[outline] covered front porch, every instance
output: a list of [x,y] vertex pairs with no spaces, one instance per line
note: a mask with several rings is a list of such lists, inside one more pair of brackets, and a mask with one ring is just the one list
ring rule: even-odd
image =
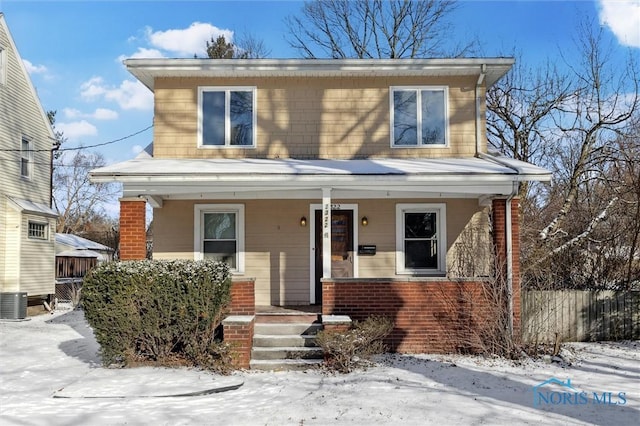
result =
[[[144,257],[145,204],[150,203],[154,209],[154,259],[214,257],[230,261],[236,278],[254,278],[256,303],[260,305],[305,305],[322,303],[322,279],[341,278],[469,278],[466,271],[461,272],[457,260],[461,236],[474,228],[488,227],[488,208],[512,199],[520,180],[548,180],[548,172],[529,164],[503,158],[434,159],[294,160],[242,159],[182,160],[157,159],[142,156],[137,159],[92,171],[93,181],[118,181],[124,183],[121,203],[121,259],[134,259]],[[513,215],[507,214],[501,229],[494,229],[494,235],[504,235],[506,240],[511,241]],[[410,238],[417,218],[428,229],[414,241]],[[486,275],[487,266],[479,265],[487,259],[477,256],[474,274]]]

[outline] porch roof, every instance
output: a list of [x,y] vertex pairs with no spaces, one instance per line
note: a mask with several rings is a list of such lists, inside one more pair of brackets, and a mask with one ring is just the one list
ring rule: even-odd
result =
[[124,184],[123,196],[178,196],[184,198],[197,193],[199,199],[203,194],[259,191],[263,192],[278,191],[283,199],[282,191],[306,191],[327,188],[342,190],[375,192],[382,191],[459,194],[478,196],[484,194],[506,195],[511,193],[516,183],[524,181],[551,181],[551,173],[547,170],[528,163],[504,157],[484,156],[480,158],[403,159],[375,158],[345,160],[257,159],[163,159],[142,155],[135,159],[93,170],[90,174],[92,182],[120,182]]

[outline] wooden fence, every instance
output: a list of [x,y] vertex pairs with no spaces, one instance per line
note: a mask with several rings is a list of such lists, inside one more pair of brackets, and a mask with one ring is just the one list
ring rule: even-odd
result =
[[640,339],[640,291],[599,291],[560,290],[556,291],[522,291],[522,320],[523,340],[530,342],[553,342],[557,333],[562,341],[580,341],[633,340]]

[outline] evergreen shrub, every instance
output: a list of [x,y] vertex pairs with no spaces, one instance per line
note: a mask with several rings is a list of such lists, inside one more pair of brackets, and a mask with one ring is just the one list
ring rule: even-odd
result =
[[86,318],[100,346],[103,363],[108,366],[114,364],[127,365],[142,364],[171,365],[190,365],[225,372],[230,368],[230,352],[228,347],[217,339],[216,332],[224,316],[230,297],[231,280],[228,265],[222,262],[177,260],[171,261],[140,260],[104,263],[93,270],[85,277],[82,295],[82,301]]

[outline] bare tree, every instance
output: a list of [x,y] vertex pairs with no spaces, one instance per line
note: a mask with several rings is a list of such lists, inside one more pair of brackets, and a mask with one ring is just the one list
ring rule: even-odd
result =
[[453,31],[447,19],[457,7],[453,0],[426,0],[420,1],[398,0],[320,0],[305,2],[299,16],[290,16],[286,18],[286,23],[291,36],[289,44],[307,58],[327,57],[336,59],[345,58],[407,58],[461,56],[473,48],[474,42],[461,47],[450,45]]
[[91,224],[103,222],[108,215],[104,210],[104,204],[113,201],[117,193],[117,189],[115,185],[107,183],[92,184],[89,180],[89,170],[106,165],[102,154],[90,153],[81,150],[74,152],[66,152],[56,160],[53,182],[54,186],[53,206],[59,215],[57,227],[58,232],[82,234],[92,227]]
[[[609,160],[608,147],[624,126],[630,123],[640,105],[638,86],[638,65],[633,57],[629,57],[626,66],[620,67],[611,56],[612,46],[605,46],[603,40],[603,28],[593,33],[590,23],[586,22],[581,25],[577,42],[580,61],[579,65],[568,64],[573,71],[576,84],[573,96],[564,102],[560,114],[556,115],[555,124],[560,133],[561,143],[560,147],[566,147],[573,156],[567,177],[564,201],[560,209],[550,222],[540,231],[540,239],[544,241],[559,235],[563,235],[562,228],[570,211],[575,204],[581,186],[587,184],[594,179],[599,179],[598,165]],[[597,221],[601,214],[606,214],[606,209],[593,219]]]
[[206,48],[207,54],[210,59],[257,59],[267,57],[270,53],[262,40],[249,33],[239,37],[236,44],[227,41],[223,35],[218,36],[215,40],[212,36],[211,40],[206,42]]
[[[487,91],[487,135],[489,143],[507,156],[523,161],[541,165],[547,163],[548,148],[553,142],[552,128],[554,124],[553,116],[568,99],[572,93],[569,79],[549,63],[535,70],[526,67],[522,61],[518,60],[510,72]],[[528,186],[526,181],[520,184],[520,196],[524,198],[527,194]]]

